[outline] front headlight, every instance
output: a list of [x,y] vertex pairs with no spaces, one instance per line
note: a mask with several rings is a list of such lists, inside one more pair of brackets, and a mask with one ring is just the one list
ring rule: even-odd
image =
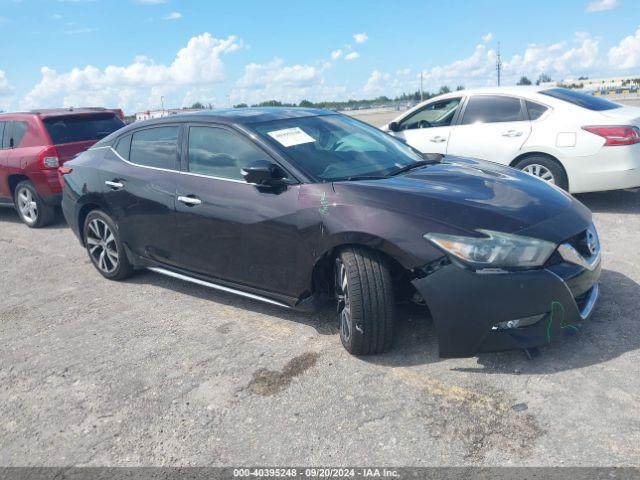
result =
[[425,234],[424,237],[446,252],[470,264],[476,268],[528,268],[542,266],[556,249],[556,245],[550,242],[529,237],[522,236],[487,230],[477,230],[486,237],[472,237],[434,233]]

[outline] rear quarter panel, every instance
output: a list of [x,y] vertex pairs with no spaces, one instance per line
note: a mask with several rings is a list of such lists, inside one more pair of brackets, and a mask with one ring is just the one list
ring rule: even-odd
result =
[[102,209],[106,210],[106,202],[103,201],[99,170],[106,150],[102,148],[88,150],[66,164],[66,166],[72,168],[72,172],[64,176],[62,207],[65,218],[74,232],[79,236],[82,228],[79,216],[84,206],[91,205],[97,205]]

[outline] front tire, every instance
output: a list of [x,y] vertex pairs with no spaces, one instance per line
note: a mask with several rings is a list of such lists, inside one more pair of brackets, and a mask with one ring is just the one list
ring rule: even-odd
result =
[[341,251],[335,261],[335,286],[337,310],[342,344],[348,352],[354,355],[372,355],[381,353],[389,349],[393,339],[395,310],[393,286],[387,262],[380,253],[361,247],[350,247]]
[[17,184],[14,193],[14,202],[15,208],[22,222],[31,228],[42,228],[49,225],[55,221],[56,212],[55,207],[46,204],[40,196],[31,182],[26,180]]
[[515,164],[515,168],[546,181],[549,183],[556,185],[564,190],[568,191],[569,186],[567,176],[563,168],[559,162],[549,157],[538,155],[532,155],[521,160]]
[[86,218],[84,223],[83,232],[84,243],[92,263],[102,276],[111,280],[122,280],[130,277],[135,270],[129,261],[120,238],[118,230],[112,219],[105,213],[99,210],[94,210],[89,213]]

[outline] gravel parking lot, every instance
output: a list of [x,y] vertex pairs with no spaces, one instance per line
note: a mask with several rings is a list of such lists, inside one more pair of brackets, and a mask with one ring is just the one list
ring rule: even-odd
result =
[[0,341],[0,465],[102,465],[368,465],[640,465],[640,192],[623,191],[579,196],[593,211],[601,234],[605,258],[601,301],[591,322],[578,334],[543,350],[531,361],[520,351],[451,360],[437,358],[434,325],[417,310],[403,308],[393,352],[370,358],[353,358],[341,347],[331,310],[316,314],[290,312],[143,271],[125,283],[112,283],[99,276],[63,220],[45,230],[31,230],[19,223],[13,210],[0,209]]

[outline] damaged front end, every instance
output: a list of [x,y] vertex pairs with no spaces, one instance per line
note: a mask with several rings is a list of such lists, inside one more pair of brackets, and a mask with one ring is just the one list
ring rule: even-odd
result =
[[594,227],[590,227],[583,232],[561,243],[539,268],[518,269],[500,268],[474,268],[454,255],[446,255],[416,271],[417,276],[411,283],[429,306],[439,338],[439,352],[441,357],[467,357],[482,352],[538,347],[550,343],[568,334],[574,333],[591,314],[598,298],[601,267],[600,247]]

